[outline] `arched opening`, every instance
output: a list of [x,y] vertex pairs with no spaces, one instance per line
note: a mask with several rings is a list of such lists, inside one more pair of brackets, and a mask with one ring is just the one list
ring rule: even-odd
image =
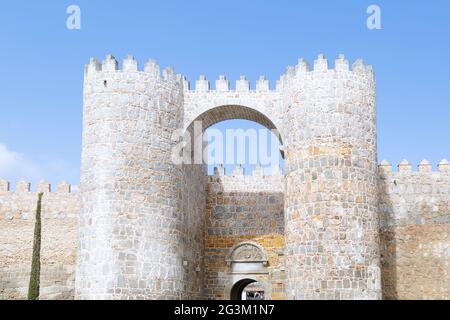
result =
[[[185,124],[185,132],[189,133],[189,142],[195,146],[187,152],[183,149],[183,155],[193,160],[192,164],[202,168],[201,176],[205,173],[204,169],[208,167],[208,177],[204,178],[206,199],[204,234],[206,245],[204,251],[204,280],[207,299],[258,300],[282,299],[284,290],[284,262],[283,258],[284,248],[284,204],[283,145],[282,132],[272,139],[271,130],[277,130],[275,123],[278,119],[271,120],[266,114],[255,109],[237,105],[227,105],[207,110],[195,117],[188,113],[189,119]],[[261,158],[257,157],[258,163],[241,162],[234,157],[231,164],[227,161],[210,161],[209,154],[206,162],[203,153],[199,162],[194,158],[197,154],[194,148],[200,146],[201,151],[210,151],[212,141],[208,139],[211,129],[222,135],[222,139],[226,140],[226,130],[242,130],[244,137],[239,139],[248,141],[251,134],[247,130],[252,129],[269,131],[270,145],[275,141],[277,147],[269,150],[271,154],[277,153],[279,161],[276,168],[260,162]],[[248,149],[249,143],[243,149],[246,157],[254,151],[262,153],[259,142],[254,149]],[[226,157],[229,150],[224,142],[221,149]],[[193,172],[190,167],[186,166],[187,171]],[[276,171],[270,169],[282,169]]]
[[253,279],[244,279],[239,281],[232,287],[230,295],[230,300],[238,301],[245,300],[251,300],[256,301],[265,299],[265,292],[263,286],[257,281]]
[[273,175],[275,167],[283,172],[284,164],[284,160],[280,149],[281,147],[279,137],[261,124],[247,120],[227,120],[215,124],[208,128],[204,133],[205,153],[205,162],[208,166],[208,174],[213,176],[215,167],[222,165],[227,175],[240,174],[234,171],[241,169],[243,175],[252,175],[256,170],[260,170],[263,175]]
[[[185,141],[187,142],[185,152],[189,153],[190,163],[203,164],[207,161],[200,163],[199,159],[203,160],[203,155],[199,155],[199,149],[204,150],[206,143],[204,140],[205,134],[209,132],[213,129],[218,126],[225,132],[224,128],[220,125],[224,123],[231,124],[235,124],[238,120],[242,124],[239,130],[247,137],[252,134],[249,130],[259,130],[263,129],[267,131],[272,135],[275,136],[279,146],[277,151],[284,160],[284,154],[283,139],[281,133],[272,121],[264,114],[252,108],[238,105],[227,105],[213,108],[208,110],[197,116],[194,120],[190,122],[185,131]],[[258,128],[253,125],[249,125],[250,123],[257,124]]]
[[255,109],[239,105],[225,105],[212,108],[204,112],[198,116],[189,124],[188,128],[192,126],[195,121],[201,121],[203,124],[203,129],[205,130],[216,123],[223,121],[235,119],[240,119],[252,121],[259,123],[264,126],[271,130],[273,129],[277,129],[274,123],[265,115],[259,111],[255,110]]

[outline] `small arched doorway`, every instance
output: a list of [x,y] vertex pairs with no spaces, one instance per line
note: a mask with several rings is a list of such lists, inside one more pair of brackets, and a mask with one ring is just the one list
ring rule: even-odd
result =
[[226,260],[229,267],[229,274],[228,296],[230,300],[263,300],[270,299],[268,282],[269,284],[269,274],[267,269],[268,263],[268,258],[266,252],[259,244],[252,242],[242,242],[231,248]]
[[260,301],[265,300],[265,290],[262,284],[256,280],[248,278],[250,279],[243,279],[237,282],[232,288],[230,294],[230,300],[239,301],[247,300]]

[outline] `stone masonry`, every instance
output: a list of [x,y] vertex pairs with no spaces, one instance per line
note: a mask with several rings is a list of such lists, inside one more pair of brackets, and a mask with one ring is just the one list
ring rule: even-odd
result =
[[[37,186],[37,192],[44,192],[42,210],[41,286],[40,295],[41,299],[74,299],[74,290],[75,270],[77,251],[78,223],[80,207],[79,193],[71,193],[71,186],[64,182],[58,185],[55,192],[51,191],[50,184],[43,182]],[[27,296],[31,265],[36,206],[38,197],[36,192],[30,192],[30,184],[24,181],[18,182],[15,193],[9,190],[9,183],[5,181],[0,181],[0,299],[23,299]]]
[[[331,68],[324,55],[319,55],[312,69],[304,59],[288,69],[272,90],[266,77],[261,77],[253,88],[243,75],[232,90],[226,77],[220,76],[213,88],[203,75],[192,90],[187,79],[168,68],[161,73],[158,65],[151,59],[141,71],[132,56],[127,57],[120,68],[116,59],[110,55],[101,63],[94,59],[85,67],[83,143],[80,191],[73,194],[64,182],[52,193],[48,184],[42,182],[36,191],[44,191],[42,299],[230,299],[241,286],[257,281],[269,299],[450,299],[450,164],[443,160],[436,171],[425,160],[414,173],[406,160],[395,173],[386,161],[377,166],[376,87],[373,69],[359,60],[351,66],[341,54]],[[201,121],[202,132],[213,124],[230,119],[250,119],[278,132],[286,164],[284,172],[276,169],[272,176],[264,176],[259,167],[249,176],[239,167],[227,176],[221,166],[208,178],[205,165],[173,162],[180,132],[193,132],[196,121]],[[37,196],[25,181],[12,192],[7,181],[0,181],[0,299],[25,298],[31,258],[34,212]]]
[[403,161],[399,166],[398,172],[393,172],[390,164],[384,161],[380,167],[379,192],[380,199],[379,203],[381,246],[382,279],[384,299],[450,299],[450,164],[446,161],[442,161],[438,166],[438,171],[433,172],[432,165],[425,160],[419,164],[417,172],[413,172],[411,164],[407,161]]
[[268,264],[260,274],[253,274],[254,279],[263,282],[267,285],[266,299],[284,299],[285,284],[284,229],[284,188],[283,177],[279,171],[271,176],[264,176],[260,168],[256,169],[252,175],[245,175],[242,169],[238,167],[231,177],[226,175],[223,168],[219,166],[215,175],[207,178],[207,202],[205,214],[206,224],[205,241],[205,275],[204,294],[206,299],[224,299],[229,298],[230,290],[238,273],[230,275],[230,266],[227,258],[233,247],[244,242],[253,242],[259,244],[265,252],[268,258]]

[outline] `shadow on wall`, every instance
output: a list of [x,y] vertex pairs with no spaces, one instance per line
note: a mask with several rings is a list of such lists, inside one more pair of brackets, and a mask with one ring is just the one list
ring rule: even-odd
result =
[[383,196],[387,181],[380,179],[379,182],[379,199],[382,199],[379,205],[380,219],[380,226],[379,230],[380,242],[381,270],[381,274],[382,296],[383,300],[398,300],[397,283],[397,243],[396,230],[395,225],[392,225],[391,217],[394,213],[394,206],[390,198]]

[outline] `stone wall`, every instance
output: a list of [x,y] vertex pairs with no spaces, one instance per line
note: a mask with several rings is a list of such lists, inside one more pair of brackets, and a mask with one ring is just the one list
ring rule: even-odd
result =
[[[250,241],[261,245],[268,255],[267,275],[258,275],[254,279],[268,283],[266,297],[277,299],[285,299],[284,179],[281,175],[265,176],[258,169],[250,176],[244,176],[242,168],[237,168],[232,176],[226,176],[222,168],[217,169],[214,176],[206,177],[201,166],[183,168],[182,187],[180,206],[183,240],[179,250],[183,253],[184,278],[182,282],[187,296],[193,299],[227,299],[234,279],[226,259],[232,248],[237,244]],[[381,246],[382,286],[384,299],[450,299],[450,164],[444,160],[435,172],[426,160],[420,164],[417,172],[413,172],[409,163],[405,161],[399,165],[399,172],[393,172],[391,166],[384,161],[380,167],[379,192],[380,203],[379,207]],[[54,191],[44,182],[38,185],[35,192],[30,192],[30,183],[19,182],[15,191],[10,191],[8,182],[0,180],[0,299],[26,299],[31,265],[35,212],[37,201],[37,191],[44,192],[42,216],[42,252],[41,299],[73,299],[80,199],[78,193],[72,193],[68,184],[61,182]]]
[[[80,207],[78,193],[70,193],[70,186],[64,182],[58,185],[56,192],[50,192],[50,185],[44,182],[39,185],[37,190],[44,193],[42,205],[42,236],[41,259],[41,280],[40,299],[73,299],[74,295],[75,264],[77,247],[78,218]],[[30,192],[30,184],[23,181],[18,184],[15,192],[9,190],[9,183],[1,180],[0,185],[0,299],[26,299],[27,295],[31,266],[37,198],[37,192]]]
[[450,299],[450,165],[445,160],[440,164],[437,172],[433,172],[431,164],[424,160],[420,165],[417,172],[412,172],[411,166],[406,160],[399,165],[399,172],[392,172],[391,165],[384,161],[380,167],[381,177],[379,181],[380,203],[380,223],[383,299]]
[[[199,78],[193,91],[186,79],[169,68],[161,72],[155,61],[149,61],[141,71],[132,55],[126,58],[119,70],[119,62],[109,54],[101,64],[93,58],[85,69],[83,143],[80,195],[70,193],[70,186],[62,183],[54,194],[47,183],[42,183],[36,188],[44,193],[42,255],[42,298],[74,298],[85,299],[176,299],[195,298],[226,299],[230,288],[241,275],[232,274],[227,256],[241,243],[243,250],[262,250],[267,259],[254,279],[265,283],[266,297],[274,299],[379,299],[382,293],[386,299],[450,298],[450,229],[450,175],[448,162],[441,162],[438,173],[425,161],[414,174],[409,163],[400,163],[399,172],[393,172],[387,163],[382,164],[379,177],[377,170],[376,96],[374,71],[360,60],[351,65],[341,54],[332,67],[323,55],[318,56],[312,69],[304,59],[287,69],[272,91],[263,76],[251,91],[249,81],[243,77],[236,82],[236,89],[231,91],[229,81],[221,75],[212,91],[205,77]],[[186,167],[173,163],[174,135],[181,128],[190,131],[195,120],[202,120],[204,128],[221,121],[236,118],[256,121],[270,129],[278,129],[286,162],[286,180],[279,174],[265,178],[259,169],[251,176],[244,176],[242,168],[237,168],[232,177],[225,176],[221,168],[205,181],[202,167]],[[9,183],[0,180],[0,298],[25,298],[30,266],[37,195],[26,182],[19,183],[16,192],[9,192]],[[76,282],[73,281],[75,256],[77,260]]]
[[250,241],[259,244],[268,256],[267,275],[256,275],[252,278],[258,281],[266,282],[267,287],[266,298],[277,299],[284,299],[284,283],[285,279],[284,268],[284,179],[279,173],[272,176],[263,176],[260,170],[256,170],[251,176],[244,176],[242,168],[238,167],[232,176],[226,176],[222,168],[217,169],[215,175],[207,178],[206,232],[205,237],[205,299],[227,299],[231,288],[235,281],[235,277],[231,275],[231,266],[227,264],[226,258],[232,248],[240,243]]
[[186,292],[186,298],[193,299],[203,299],[204,277],[203,259],[204,255],[204,244],[203,239],[205,227],[204,215],[206,202],[205,183],[206,168],[201,165],[192,165],[183,167],[183,179],[180,206],[182,229],[182,245],[180,249],[183,256],[184,279],[183,280],[184,291]]

